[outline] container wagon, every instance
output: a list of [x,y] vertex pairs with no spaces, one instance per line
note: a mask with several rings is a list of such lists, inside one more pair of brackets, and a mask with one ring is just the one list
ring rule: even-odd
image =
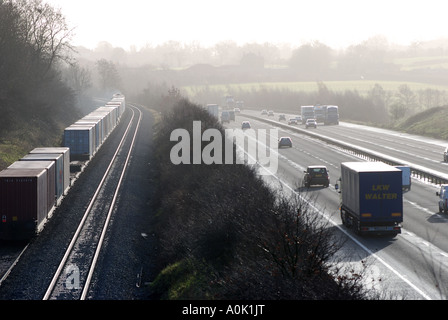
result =
[[94,126],[90,125],[81,126],[71,125],[64,130],[64,139],[63,146],[70,148],[70,161],[81,160],[90,160],[93,156],[95,152],[95,145]]
[[104,140],[103,126],[102,119],[96,118],[89,118],[85,117],[72,124],[72,126],[93,126],[94,134],[94,147],[95,151],[97,151],[101,145]]
[[56,177],[55,167],[55,163],[52,161],[17,161],[7,168],[9,169],[17,169],[21,170],[26,169],[47,169],[47,212],[50,213],[54,209],[56,202],[56,182],[55,175]]
[[38,161],[36,162],[47,161],[53,161],[55,168],[54,182],[52,192],[52,196],[56,198],[56,203],[59,204],[62,199],[64,192],[64,158],[62,154],[45,154],[31,153],[21,158],[19,162],[31,162]]
[[47,169],[6,169],[0,172],[0,239],[7,240],[28,240],[37,234],[41,229],[47,218],[48,212],[48,202]]
[[63,164],[62,170],[59,166],[56,170],[58,171],[56,174],[63,177],[63,182],[62,184],[63,188],[62,194],[66,195],[70,186],[70,149],[65,147],[44,147],[42,148],[36,148],[31,151],[30,150],[30,154],[62,154]]

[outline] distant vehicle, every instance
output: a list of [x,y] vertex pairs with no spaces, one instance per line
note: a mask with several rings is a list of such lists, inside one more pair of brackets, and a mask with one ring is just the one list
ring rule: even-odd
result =
[[221,122],[223,123],[227,122],[230,123],[230,115],[228,111],[223,111],[221,114]]
[[274,116],[274,111],[270,110],[269,112],[268,110],[268,116]]
[[229,112],[230,120],[235,121],[235,112],[232,110],[227,111]]
[[239,113],[241,112],[240,108],[234,108],[235,115],[237,113]]
[[439,196],[439,203],[438,201],[439,211],[441,213],[447,213],[448,211],[448,184],[444,184],[442,185],[441,186],[439,192],[436,192],[436,195]]
[[302,120],[302,116],[298,115],[300,116],[297,116],[294,118],[298,121],[296,122],[301,122]]
[[249,121],[243,121],[242,123],[242,127],[243,131],[245,129],[250,129],[251,127],[251,125]]
[[308,119],[315,119],[314,106],[301,106],[301,118],[302,124],[305,124]]
[[233,96],[231,95],[225,95],[223,98],[222,102],[223,106],[224,106],[228,109],[236,107],[235,106],[235,100]]
[[213,116],[217,118],[219,117],[219,108],[218,104],[208,104],[207,107],[208,112]]
[[304,186],[308,188],[312,185],[322,185],[326,187],[330,186],[329,185],[329,177],[327,168],[324,166],[308,166],[306,171],[304,171],[305,174],[303,182]]
[[292,139],[289,137],[281,137],[278,142],[278,148],[280,148],[284,146],[287,147],[292,147]]
[[263,115],[267,115],[268,113],[266,109],[263,109],[261,113]]
[[317,124],[315,119],[307,119],[306,124],[306,128],[312,127],[317,128]]
[[298,122],[296,118],[291,118],[288,120],[288,124],[291,125],[296,125]]
[[447,147],[444,152],[443,156],[443,160],[444,162],[448,162],[448,147]]
[[341,194],[340,212],[342,221],[345,226],[352,229],[358,234],[387,234],[396,235],[401,232],[401,225],[403,218],[402,174],[400,170],[387,164],[380,162],[345,162],[341,164],[341,170],[340,189],[338,183],[335,187]]
[[400,169],[402,172],[402,189],[404,190],[408,190],[408,192],[411,188],[411,169],[409,166],[405,166],[399,165],[401,166],[395,166],[395,168]]
[[285,120],[286,122],[286,116],[284,114],[280,114],[282,115],[279,115],[279,119],[278,120],[280,121]]
[[330,125],[332,124],[339,125],[339,117],[338,106],[330,105],[326,106],[323,106],[324,112],[324,121],[323,119],[324,125]]
[[318,122],[323,123],[325,120],[325,110],[324,106],[320,105],[315,105],[314,108],[314,112],[315,116],[313,117],[317,120],[315,121]]
[[244,107],[244,101],[239,100],[237,101],[236,102],[236,107],[239,109],[243,109]]

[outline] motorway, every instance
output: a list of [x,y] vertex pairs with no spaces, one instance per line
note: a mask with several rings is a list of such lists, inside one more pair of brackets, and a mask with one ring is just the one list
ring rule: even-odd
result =
[[[318,213],[325,216],[337,233],[347,238],[337,260],[356,271],[361,270],[366,266],[364,278],[366,284],[381,293],[383,299],[427,300],[443,300],[448,298],[448,215],[438,213],[437,185],[416,178],[412,178],[412,189],[403,194],[404,218],[402,233],[395,237],[361,237],[346,229],[341,223],[339,213],[339,195],[334,188],[334,184],[340,175],[340,163],[350,161],[365,161],[357,156],[346,152],[336,147],[302,133],[278,127],[274,124],[253,119],[242,114],[237,116],[235,122],[231,122],[228,128],[241,128],[242,120],[249,120],[253,129],[278,130],[278,136],[291,136],[294,147],[278,149],[278,170],[271,176],[265,177],[274,187],[315,199],[314,204]],[[379,152],[444,173],[448,167],[443,161],[443,152],[448,142],[346,123],[342,123],[338,126],[319,126],[308,130]],[[330,173],[330,188],[317,187],[307,190],[301,187],[303,172],[308,165],[326,165]],[[246,115],[262,117],[259,111],[246,111]],[[273,117],[262,116],[266,119],[278,120],[277,115]],[[301,124],[295,127],[304,128]]]

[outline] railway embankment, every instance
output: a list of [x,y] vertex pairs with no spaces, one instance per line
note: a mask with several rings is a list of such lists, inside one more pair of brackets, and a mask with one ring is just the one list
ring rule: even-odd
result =
[[214,128],[224,132],[220,123],[202,108],[182,99],[171,109],[165,112],[158,127],[154,143],[154,153],[157,176],[157,193],[151,204],[154,215],[152,223],[152,232],[157,242],[157,252],[153,252],[157,275],[149,285],[150,295],[153,299],[343,299],[365,299],[367,291],[361,286],[361,276],[330,270],[330,261],[339,248],[339,243],[326,223],[319,220],[305,201],[287,198],[272,190],[257,173],[256,168],[243,164],[174,164],[170,157],[173,151],[180,153],[185,152],[188,148],[179,151],[175,146],[181,142],[171,140],[171,133],[177,129],[185,130],[192,139],[188,141],[192,152],[184,158],[190,163],[194,163],[194,152],[207,150],[209,141],[200,141],[200,147],[194,145],[193,121],[201,121],[201,136],[207,129]]

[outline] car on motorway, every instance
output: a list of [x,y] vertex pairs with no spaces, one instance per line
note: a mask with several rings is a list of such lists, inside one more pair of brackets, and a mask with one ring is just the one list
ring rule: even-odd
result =
[[263,109],[261,112],[262,115],[267,115],[268,113],[266,109]]
[[444,162],[448,162],[448,147],[447,147],[444,152],[443,156],[443,160]]
[[292,139],[289,137],[280,137],[278,141],[278,148],[280,148],[285,146],[286,147],[292,147]]
[[237,114],[235,113],[240,113],[241,112],[240,108],[234,108],[234,113]]
[[280,114],[282,115],[279,115],[279,119],[278,120],[280,121],[285,120],[286,122],[286,116],[284,114]]
[[274,112],[275,111],[272,110],[268,111],[268,116],[274,116]]
[[307,119],[305,126],[306,124],[306,128],[312,127],[317,128],[317,123],[315,119]]
[[242,123],[242,127],[243,131],[245,129],[250,129],[251,127],[251,125],[249,121],[243,121]]
[[448,184],[443,184],[440,186],[440,190],[437,192],[436,193],[437,196],[439,196],[439,203],[438,201],[439,210],[440,214],[442,212],[447,213],[448,211]]
[[305,175],[304,174],[303,185],[307,188],[308,188],[313,185],[323,185],[324,187],[328,187],[330,182],[329,177],[329,172],[326,166],[314,165],[312,166],[308,166],[306,171],[304,171]]
[[288,120],[288,124],[291,125],[296,125],[298,122],[296,118],[291,118]]

